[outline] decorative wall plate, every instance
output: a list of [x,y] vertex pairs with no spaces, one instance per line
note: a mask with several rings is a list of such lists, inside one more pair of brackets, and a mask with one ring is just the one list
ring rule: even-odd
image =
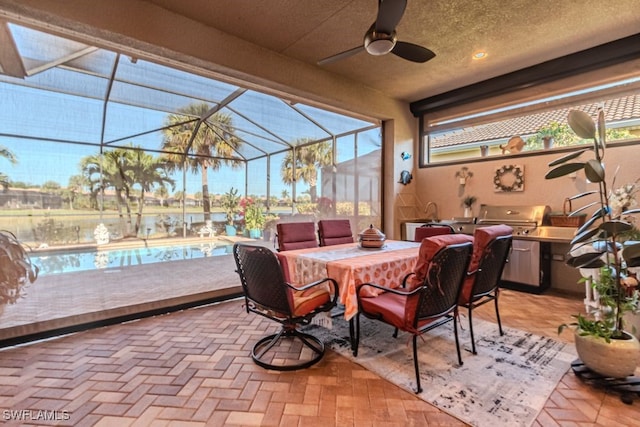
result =
[[497,169],[493,180],[495,192],[505,192],[524,191],[524,167],[520,165],[504,165]]

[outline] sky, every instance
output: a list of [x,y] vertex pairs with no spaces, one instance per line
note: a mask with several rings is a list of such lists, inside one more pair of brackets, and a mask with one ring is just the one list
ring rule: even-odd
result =
[[[47,93],[44,98],[30,89],[0,83],[0,134],[25,134],[29,136],[63,140],[94,141],[100,134],[99,125],[101,121],[101,102],[73,104],[62,95]],[[97,146],[63,143],[0,136],[0,144],[14,153],[19,161],[14,166],[6,159],[0,158],[0,171],[8,175],[12,181],[18,181],[30,184],[41,185],[47,181],[55,181],[65,187],[71,176],[80,174],[80,161],[83,157],[99,153]],[[210,194],[225,194],[232,186],[244,192],[245,185],[245,168],[237,169],[224,167],[218,171],[209,171]],[[118,132],[122,135],[134,135],[149,129],[161,128],[166,113],[145,114],[144,129],[140,130],[140,121],[119,121]],[[252,161],[248,194],[266,195],[266,161]],[[291,192],[281,181],[279,171],[282,155],[272,158],[271,194],[279,197],[285,187]],[[119,144],[126,145],[131,142],[137,145],[156,149],[160,147],[162,136],[159,132],[137,138],[126,139]],[[202,191],[201,175],[187,172],[187,195]],[[176,191],[182,191],[183,173],[178,171],[173,177],[176,182]],[[138,115],[137,109],[130,107],[131,114]]]

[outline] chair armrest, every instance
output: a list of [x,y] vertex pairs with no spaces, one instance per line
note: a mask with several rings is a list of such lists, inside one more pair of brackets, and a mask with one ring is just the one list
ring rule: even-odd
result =
[[319,280],[318,280],[308,284],[302,285],[304,286],[297,287],[287,282],[285,283],[290,289],[298,291],[303,291],[320,285],[328,281],[331,285],[333,297],[331,302],[336,302],[339,296],[339,288],[336,280],[329,278],[324,278]]
[[356,294],[357,298],[360,298],[360,294],[363,287],[368,286],[381,290],[395,294],[409,296],[419,292],[422,288],[422,286],[417,287],[410,291],[403,290],[398,288],[391,288],[380,285],[373,283],[363,283],[356,286]]
[[401,288],[406,288],[406,282],[410,276],[415,275],[415,272],[411,272],[406,275],[405,276],[402,281]]

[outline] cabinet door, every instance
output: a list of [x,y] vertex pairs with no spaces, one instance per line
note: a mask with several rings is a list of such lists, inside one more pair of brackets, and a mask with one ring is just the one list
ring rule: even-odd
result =
[[512,245],[512,250],[509,256],[509,261],[505,266],[503,273],[502,280],[523,284],[535,286],[540,286],[541,282],[540,257],[540,242],[520,240],[514,239]]
[[415,229],[425,224],[424,222],[420,223],[406,222],[402,224],[402,239],[408,241],[414,241],[415,237]]

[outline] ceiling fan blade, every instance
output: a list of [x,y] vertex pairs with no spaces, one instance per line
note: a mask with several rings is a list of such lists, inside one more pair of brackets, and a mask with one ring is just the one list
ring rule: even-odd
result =
[[388,34],[392,34],[403,16],[406,6],[408,0],[379,0],[379,7],[375,25],[376,32]]
[[428,61],[436,56],[434,52],[424,47],[410,43],[398,41],[394,47],[390,52],[404,59],[414,62],[423,63]]
[[323,59],[317,62],[318,65],[324,65],[332,63],[339,60],[344,59],[351,56],[356,54],[364,50],[364,46],[359,46],[348,50],[331,56]]

